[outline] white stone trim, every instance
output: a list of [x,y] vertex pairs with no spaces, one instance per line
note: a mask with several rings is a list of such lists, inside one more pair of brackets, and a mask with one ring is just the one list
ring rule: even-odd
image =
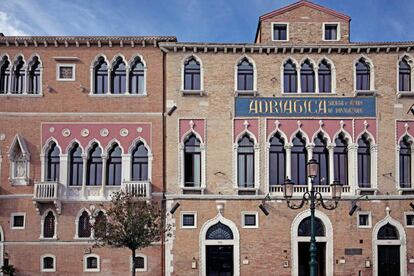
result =
[[[325,56],[324,56],[318,60],[317,63],[317,69],[315,73],[316,75],[316,81],[318,84],[318,90],[315,92],[318,94],[327,95],[336,94],[336,68],[333,61],[327,57]],[[330,65],[331,77],[331,92],[327,93],[328,92],[320,92],[319,85],[319,64],[324,60]]]
[[[181,90],[184,94],[187,92],[197,92],[202,94],[204,90],[204,69],[202,60],[197,55],[193,54],[192,54],[184,57],[181,62]],[[185,78],[184,80],[185,74],[185,63],[191,59],[192,58],[194,58],[200,65],[200,90],[186,90],[184,84]]]
[[[291,147],[287,146],[289,145],[289,140],[285,133],[281,130],[279,128],[278,121],[275,121],[276,126],[274,130],[268,135],[267,135],[265,143],[266,147],[265,158],[265,173],[266,177],[265,186],[265,192],[268,193],[270,192],[270,141],[278,132],[284,141],[285,157],[285,177],[289,177],[290,179],[290,167],[291,169],[290,161]],[[267,126],[270,120],[266,120],[266,124],[265,129],[268,130]],[[289,175],[288,172],[288,163],[289,165]],[[289,154],[289,159],[288,157]]]
[[[24,138],[20,134],[16,134],[10,146],[8,153],[8,157],[10,161],[9,182],[13,185],[28,185],[30,176],[30,153],[27,146]],[[25,162],[25,171],[23,177],[17,177],[15,174],[16,166],[15,153],[16,147],[19,147],[23,158]]]
[[[280,90],[282,95],[295,95],[300,94],[301,89],[300,85],[300,65],[293,57],[289,56],[288,57],[284,59],[281,63],[280,72]],[[289,61],[290,61],[295,65],[296,69],[296,92],[285,92],[284,89],[284,68],[285,64]]]
[[[206,276],[206,245],[233,245],[233,258],[234,276],[240,276],[240,243],[239,232],[235,223],[230,220],[223,217],[221,213],[218,213],[215,218],[209,220],[205,222],[201,228],[200,233],[199,239],[200,247],[200,276]],[[207,240],[205,239],[207,231],[210,227],[214,225],[219,222],[226,225],[232,230],[233,234],[233,240]]]
[[[241,222],[242,228],[251,229],[255,229],[259,228],[259,216],[257,211],[242,211],[241,214]],[[245,215],[254,215],[255,217],[255,225],[245,225]]]
[[[41,217],[41,233],[39,239],[52,240],[57,240],[58,238],[58,234],[57,236],[58,230],[58,224],[57,215],[55,211],[53,209],[49,208],[48,209],[44,211],[43,215]],[[53,213],[54,217],[54,222],[55,220],[54,227],[54,233],[53,237],[49,238],[50,237],[46,238],[44,236],[44,225],[45,219],[48,214],[51,211]]]
[[[69,81],[75,81],[76,79],[76,64],[74,63],[60,63],[56,64],[56,81],[64,81],[62,82]],[[72,69],[72,78],[61,78],[60,75],[60,71],[61,67],[71,67]]]
[[408,142],[409,141],[411,149],[411,187],[413,187],[414,183],[414,147],[413,142],[414,144],[414,139],[411,134],[408,133],[408,131],[406,131],[401,135],[397,141],[395,155],[395,187],[397,190],[401,190],[400,175],[400,161],[399,163],[400,157],[400,144],[402,139],[407,136],[409,138]]
[[[85,254],[83,258],[84,268],[83,272],[100,272],[100,256],[96,254]],[[87,265],[87,260],[89,257],[93,257],[97,258],[97,268],[88,268]]]
[[[197,212],[195,211],[181,211],[180,214],[180,223],[181,229],[196,229],[197,227]],[[187,226],[183,225],[183,216],[185,215],[193,215],[194,217],[194,225],[192,226]]]
[[[257,91],[257,67],[255,62],[252,58],[245,54],[244,54],[238,58],[235,63],[234,70],[234,91],[237,93],[243,94],[244,93],[256,93]],[[238,66],[243,59],[246,59],[252,64],[253,68],[253,90],[239,90],[238,87]]]
[[[356,218],[357,220],[357,224],[358,228],[371,228],[372,226],[372,216],[370,211],[358,211],[357,214]],[[360,215],[368,215],[368,225],[361,225],[360,222]]]
[[148,164],[148,169],[147,173],[148,177],[148,180],[151,184],[152,176],[152,168],[153,154],[151,149],[149,145],[145,139],[140,136],[138,136],[133,140],[131,144],[127,150],[122,156],[122,177],[123,181],[131,181],[132,179],[132,169],[131,171],[133,157],[132,156],[132,152],[135,147],[137,143],[142,142],[144,146],[147,150]]
[[[391,217],[388,213],[384,218],[375,225],[372,231],[372,248],[373,270],[373,276],[378,276],[378,256],[377,258],[378,250],[378,245],[400,245],[400,275],[407,275],[407,263],[406,240],[406,234],[403,226],[396,220]],[[382,226],[387,225],[385,224],[389,223],[395,227],[396,227],[399,232],[399,240],[378,240],[377,238],[378,232]]]
[[30,57],[27,62],[26,69],[26,74],[25,78],[26,78],[25,84],[25,88],[26,94],[30,95],[32,94],[28,94],[28,88],[29,76],[28,72],[30,68],[29,66],[34,57],[37,57],[39,62],[39,75],[40,73],[39,80],[39,92],[36,94],[34,95],[42,96],[43,94],[43,63],[41,59],[39,54],[35,53],[33,53]]
[[[147,86],[147,70],[148,68],[146,63],[142,55],[141,55],[137,53],[135,54],[134,54],[127,64],[127,95],[138,96],[146,96],[148,95]],[[131,94],[130,88],[129,77],[131,71],[131,67],[132,63],[137,56],[143,64],[144,77],[144,81],[142,94],[136,93],[138,94]]]
[[[341,37],[340,26],[340,22],[323,22],[322,31],[322,41],[339,41]],[[325,39],[325,26],[328,25],[336,25],[337,27],[337,35],[336,39]]]
[[[25,229],[26,223],[26,213],[24,212],[12,212],[10,218],[10,228],[14,230],[20,230]],[[23,226],[14,226],[14,220],[15,216],[23,216]]]
[[[174,243],[176,228],[176,220],[174,216],[168,212],[166,215],[166,223],[167,225],[171,225],[171,229],[168,231],[170,232],[163,236],[165,236],[165,249],[164,253],[165,259],[165,275],[168,276],[172,275],[174,271],[174,263],[173,265],[174,254],[172,253],[174,248]],[[170,210],[171,209],[174,202],[173,200],[167,200],[166,203],[166,210]]]
[[93,59],[91,63],[90,70],[90,90],[89,95],[93,95],[96,94],[95,91],[95,67],[97,62],[100,57],[103,57],[107,65],[108,71],[108,89],[107,93],[109,93],[110,88],[109,77],[109,71],[110,63],[107,58],[103,53],[98,53]]
[[[138,272],[147,272],[148,270],[148,259],[147,255],[146,255],[142,253],[137,253],[136,252],[135,257],[142,257],[144,260],[144,268],[135,268],[135,271]],[[131,257],[131,261],[130,269],[132,272],[133,265],[133,261]]]
[[358,168],[359,170],[358,161],[358,142],[361,137],[365,134],[368,136],[368,140],[370,143],[370,156],[371,160],[370,161],[371,165],[370,172],[370,179],[371,183],[369,188],[375,190],[377,189],[377,172],[378,166],[377,162],[378,162],[377,154],[378,150],[378,146],[375,142],[374,136],[367,130],[364,130],[356,137],[355,142],[355,162],[354,160],[355,168],[355,185],[356,189],[360,189],[359,185],[358,184]]
[[[271,39],[272,41],[285,42],[289,41],[289,33],[290,35],[289,28],[289,23],[287,22],[272,22],[271,25]],[[274,37],[274,26],[277,25],[285,25],[286,27],[286,40],[275,40]]]
[[[311,95],[315,94],[319,92],[318,77],[318,64],[316,64],[314,60],[310,57],[305,57],[300,61],[299,65],[300,64],[298,71],[298,83],[300,83],[301,84],[297,86],[301,88],[300,89],[298,93],[300,94]],[[303,91],[301,83],[301,73],[302,65],[308,60],[312,67],[314,75],[314,92],[307,91]]]
[[41,182],[43,182],[47,181],[46,176],[47,176],[47,172],[46,172],[48,165],[47,161],[48,159],[47,153],[49,150],[52,143],[55,143],[58,148],[60,152],[59,157],[59,177],[58,182],[60,181],[61,177],[60,168],[61,170],[61,163],[62,149],[57,141],[54,137],[49,137],[43,145],[40,155],[41,167]]
[[[56,259],[55,255],[51,254],[43,254],[40,258],[40,271],[43,272],[56,272]],[[44,258],[46,258],[47,257],[51,257],[53,260],[53,268],[51,269],[44,268]]]
[[[299,276],[299,259],[298,255],[299,251],[298,246],[298,242],[309,242],[311,237],[298,237],[298,228],[302,220],[310,216],[310,210],[308,209],[298,214],[294,219],[291,226],[291,245],[292,251],[291,255],[292,261],[292,276]],[[316,237],[316,242],[326,242],[326,249],[325,247],[326,254],[325,261],[326,269],[326,275],[334,275],[333,270],[333,260],[334,262],[333,253],[333,228],[330,220],[328,216],[319,210],[315,210],[315,216],[321,220],[325,227],[325,237]]]

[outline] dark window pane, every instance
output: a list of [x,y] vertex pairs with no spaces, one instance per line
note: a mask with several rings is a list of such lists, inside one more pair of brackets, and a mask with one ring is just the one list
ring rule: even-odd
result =
[[200,142],[196,136],[193,134],[188,137],[184,143],[184,186],[189,187],[201,187],[201,153]]
[[98,267],[98,259],[95,257],[88,257],[87,260],[87,268],[90,269],[97,269]]
[[399,91],[411,91],[411,67],[407,61],[406,59],[402,59],[399,64]]
[[95,143],[90,150],[88,156],[87,166],[86,179],[86,185],[91,186],[95,186],[102,185],[102,159],[101,155],[102,153],[100,147]]
[[135,181],[147,181],[148,179],[148,151],[145,146],[142,142],[138,142],[136,146],[132,152],[132,180]]
[[94,68],[95,88],[94,94],[106,94],[108,91],[108,68],[104,58],[103,57],[99,57]]
[[254,188],[254,141],[246,134],[238,141],[238,186],[246,188]]
[[131,68],[131,70],[129,74],[129,87],[130,85],[129,92],[132,94],[144,94],[144,65],[140,58],[136,57],[132,63]]
[[334,158],[334,172],[335,178],[334,180],[338,181],[342,184],[344,185],[348,185],[348,151],[347,149],[348,145],[346,140],[343,134],[342,133],[335,139]]
[[369,141],[367,135],[363,135],[358,141],[358,183],[359,187],[364,187],[369,188],[371,185],[370,177],[371,171],[371,161],[370,146],[371,146]]
[[356,66],[356,90],[362,90],[362,91],[366,90],[370,90],[370,69],[369,65],[365,60],[361,58],[357,63]]
[[7,56],[3,56],[3,57],[0,63],[0,94],[4,94],[8,92],[9,87],[10,73],[10,62]]
[[307,185],[307,174],[306,165],[308,160],[308,156],[306,148],[306,141],[302,134],[298,133],[295,137],[292,142],[293,145],[291,151],[291,179],[294,184],[303,185]]
[[284,68],[284,92],[287,93],[296,93],[297,91],[297,73],[295,64],[290,60],[289,60],[285,63]]
[[183,214],[183,218],[182,216],[183,222],[183,226],[195,226],[195,218],[194,214]]
[[325,27],[325,40],[337,40],[337,33],[338,25],[336,24],[326,24]]
[[411,144],[409,140],[409,137],[405,136],[401,141],[399,147],[400,145],[399,156],[399,167],[400,187],[403,188],[410,188],[411,186]]
[[28,85],[27,90],[28,94],[39,94],[40,92],[40,63],[39,59],[36,55],[29,64],[28,77]]
[[55,217],[52,211],[49,211],[44,220],[44,229],[43,236],[46,238],[53,238],[55,234]]
[[69,157],[69,185],[76,186],[81,186],[82,184],[83,172],[83,165],[82,150],[79,145],[75,143],[70,152]]
[[210,227],[207,231],[206,236],[206,240],[232,240],[234,236],[233,235],[232,230],[227,225],[223,224],[220,222],[219,222],[214,225]]
[[22,56],[18,56],[15,62],[14,62],[12,74],[12,87],[11,92],[15,94],[21,94],[23,93],[24,85],[25,73],[24,66],[24,62]]
[[414,215],[408,214],[410,215],[406,215],[406,222],[407,226],[414,226]]
[[378,240],[398,240],[399,238],[399,233],[396,227],[392,225],[389,223],[386,224],[379,229],[378,234],[377,236]]
[[125,64],[122,58],[118,57],[112,66],[111,79],[111,93],[116,94],[124,94],[126,91],[126,69]]
[[145,269],[145,261],[144,257],[143,257],[137,256],[139,257],[135,257],[135,268],[138,269]]
[[253,81],[254,75],[253,77],[254,72],[253,68],[253,64],[249,62],[248,58],[244,58],[238,65],[237,74],[237,90],[241,91],[246,90],[253,90]]
[[[303,219],[299,225],[298,230],[298,236],[310,236],[311,232],[311,217],[306,217],[308,218]],[[323,223],[319,218],[315,217],[315,224],[316,228],[315,230],[316,236],[325,236],[325,228]]]
[[284,146],[284,141],[281,137],[279,133],[277,133],[270,139],[269,158],[269,179],[270,185],[279,185],[283,184],[286,174],[285,168],[286,158],[286,154]]
[[287,25],[285,24],[274,24],[273,27],[273,40],[287,40]]
[[83,237],[88,237],[88,239],[91,235],[91,231],[90,218],[89,214],[85,211],[84,210],[82,214],[79,218],[78,225],[78,236],[82,238]]
[[247,226],[256,226],[256,215],[254,214],[245,214],[244,217],[244,225]]
[[319,91],[319,92],[324,93],[328,93],[332,92],[331,81],[331,70],[330,66],[326,60],[323,60],[319,65],[318,71]]
[[51,257],[44,257],[43,260],[43,269],[54,269],[54,259]]
[[191,57],[184,65],[184,89],[187,90],[200,90],[201,86],[200,81],[200,63],[193,57]]
[[52,143],[47,153],[47,168],[46,177],[47,181],[59,181],[59,177],[60,157],[60,151],[56,144],[57,143]]
[[367,214],[360,214],[359,217],[359,225],[362,226],[368,226],[369,224],[369,215]]
[[301,75],[301,91],[304,92],[315,92],[315,73],[313,69],[313,67],[309,60],[307,60],[302,64],[300,73]]
[[13,227],[24,227],[24,216],[22,215],[17,215],[13,216]]
[[313,156],[312,156],[319,164],[319,171],[317,175],[314,179],[314,183],[317,185],[328,185],[330,184],[329,167],[329,152],[326,145],[326,141],[322,133],[319,133],[315,139],[314,142]]
[[106,172],[107,176],[106,177],[106,181],[107,181],[106,185],[121,185],[122,156],[122,151],[120,147],[116,144],[115,143],[108,153],[108,159],[106,165],[107,165]]

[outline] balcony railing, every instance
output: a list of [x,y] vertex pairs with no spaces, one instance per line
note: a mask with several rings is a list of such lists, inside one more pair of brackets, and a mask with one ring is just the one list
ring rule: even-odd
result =
[[151,183],[148,181],[126,181],[122,183],[121,187],[124,192],[129,194],[135,197],[141,197],[148,198],[148,200],[151,196]]
[[[331,187],[327,185],[315,185],[314,187],[316,192],[325,193],[331,193]],[[302,194],[308,190],[308,186],[306,185],[294,185],[294,193]],[[282,194],[283,192],[283,186],[281,185],[271,185],[270,188],[269,192],[272,193],[278,193]],[[342,192],[345,193],[349,193],[352,191],[351,190],[350,186],[343,186],[342,188]]]
[[34,200],[41,202],[53,201],[58,199],[58,192],[59,183],[55,182],[42,182],[38,183],[35,183],[34,188]]

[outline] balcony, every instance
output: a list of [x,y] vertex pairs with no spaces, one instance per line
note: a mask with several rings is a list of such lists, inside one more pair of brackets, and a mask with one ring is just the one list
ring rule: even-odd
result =
[[[315,185],[314,187],[316,192],[318,192],[322,194],[330,194],[331,192],[331,187],[328,185]],[[270,194],[277,195],[282,195],[283,193],[283,186],[281,185],[270,185],[269,190]],[[294,185],[294,195],[302,196],[302,194],[306,192],[308,190],[308,186],[306,185]],[[352,192],[350,186],[343,186],[342,189],[342,193],[348,194]]]
[[142,197],[148,199],[152,198],[151,197],[151,183],[148,181],[126,181],[122,183],[121,187],[122,191],[131,195],[135,197]]
[[59,185],[61,185],[57,182],[39,182],[34,184],[34,190],[33,203],[34,203],[36,207],[36,211],[40,214],[40,204],[44,203],[45,204],[51,203],[55,205],[56,210],[59,215],[61,211],[61,203],[59,199]]

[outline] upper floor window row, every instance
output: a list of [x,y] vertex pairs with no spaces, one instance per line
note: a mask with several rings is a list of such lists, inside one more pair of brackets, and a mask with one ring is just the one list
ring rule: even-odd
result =
[[99,55],[93,62],[91,69],[91,94],[102,95],[146,95],[146,74],[147,68],[145,62],[141,56],[138,55],[134,56],[128,63],[122,55],[117,55],[110,63],[104,55]]
[[[336,41],[340,40],[340,24],[337,22],[328,22],[322,24],[322,40],[325,41]],[[272,40],[274,41],[283,42],[289,41],[289,23],[277,22],[273,22],[271,25],[272,36]]]
[[27,62],[22,54],[18,54],[12,61],[7,55],[3,55],[0,60],[0,94],[15,95],[38,95],[42,94],[42,63],[40,57],[36,54],[31,56]]

